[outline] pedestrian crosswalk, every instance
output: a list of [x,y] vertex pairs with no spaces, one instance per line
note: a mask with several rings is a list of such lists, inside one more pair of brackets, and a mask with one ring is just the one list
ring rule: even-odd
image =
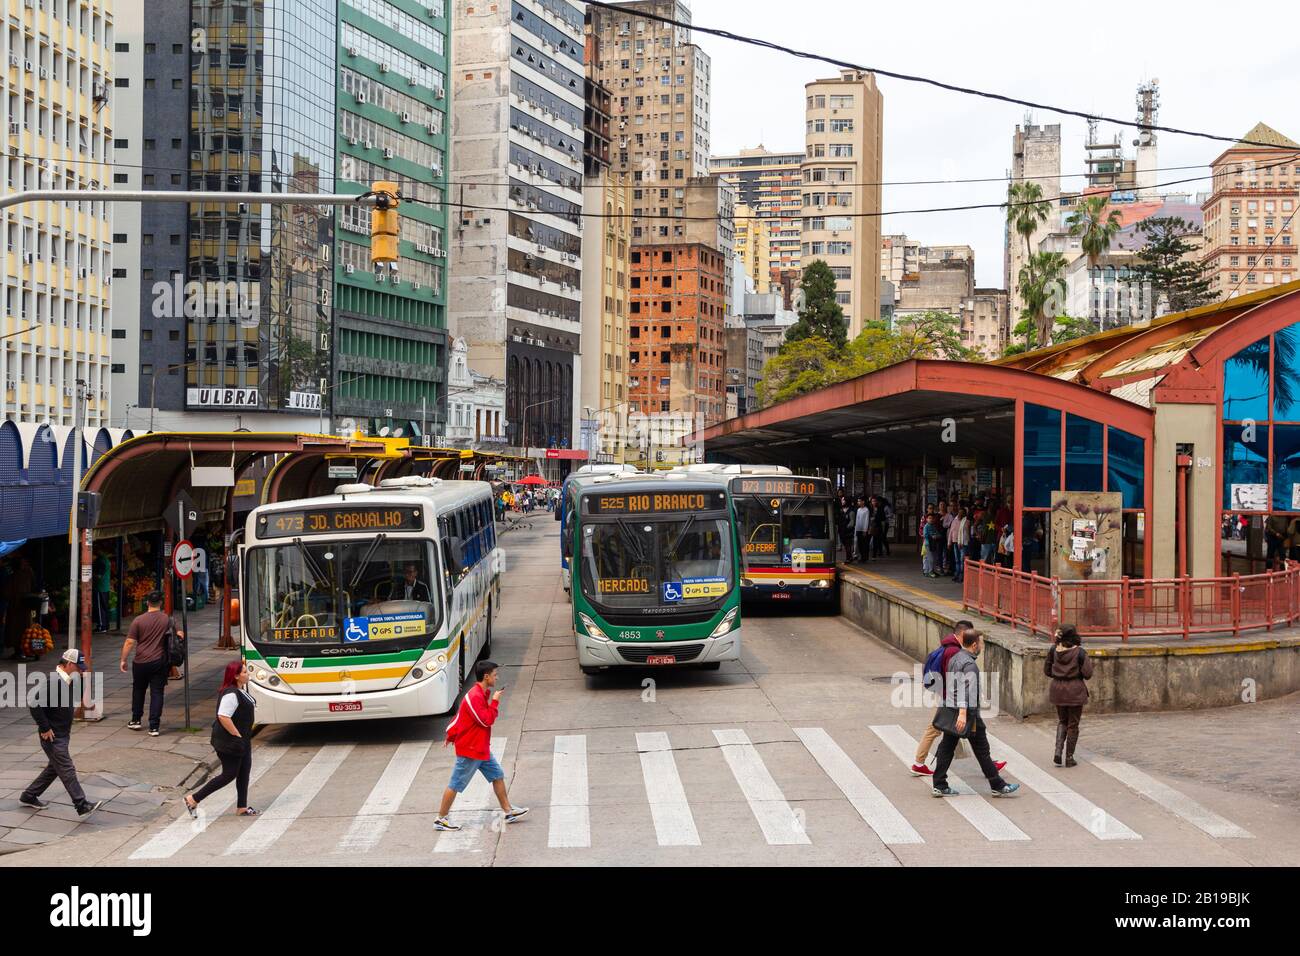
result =
[[[1130,764],[1109,760],[1084,761],[1094,772],[1065,773],[1040,766],[1000,738],[989,735],[994,756],[1009,762],[1004,775],[1022,784],[1021,800],[991,800],[982,778],[973,786],[950,772],[949,781],[959,796],[936,800],[927,780],[916,781],[905,774],[918,743],[901,725],[885,724],[850,731],[800,726],[772,738],[734,727],[526,735],[521,739],[492,737],[492,753],[507,771],[512,799],[533,805],[529,827],[540,850],[584,856],[639,833],[646,848],[732,848],[738,839],[790,853],[843,837],[843,826],[853,827],[859,840],[900,853],[925,853],[928,845],[970,840],[978,845],[1087,840],[1080,829],[1099,841],[1144,841],[1144,837],[1228,840],[1252,837],[1249,831]],[[266,807],[251,823],[212,826],[234,804],[234,787],[219,791],[204,803],[200,821],[183,814],[145,838],[128,856],[133,861],[255,856],[306,843],[301,833],[314,829],[328,842],[322,852],[361,857],[400,850],[410,855],[481,859],[509,842],[493,788],[476,774],[451,813],[462,830],[437,832],[431,826],[453,758],[424,741],[393,744],[389,753],[344,742],[313,747],[267,744],[256,749],[252,778],[253,804]]]

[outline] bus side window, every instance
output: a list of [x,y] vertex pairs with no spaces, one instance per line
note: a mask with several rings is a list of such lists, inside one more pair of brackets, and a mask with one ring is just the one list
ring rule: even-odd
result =
[[495,548],[495,528],[491,513],[491,504],[486,501],[481,501],[479,505],[481,517],[484,529],[484,533],[485,547],[489,552]]

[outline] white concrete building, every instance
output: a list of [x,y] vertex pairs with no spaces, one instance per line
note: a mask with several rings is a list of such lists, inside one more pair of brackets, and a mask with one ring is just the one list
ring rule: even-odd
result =
[[449,356],[448,383],[448,416],[443,441],[434,440],[433,444],[469,448],[500,446],[506,444],[505,384],[500,380],[476,372],[469,367],[467,342],[458,338],[453,340]]
[[[115,271],[110,252],[115,210],[103,203],[44,203],[15,206],[4,212],[6,253],[3,269],[4,328],[0,331],[0,399],[5,420],[68,425],[74,424],[76,382],[86,383],[85,425],[118,424],[110,421],[110,286]],[[0,34],[0,69],[5,70],[5,95],[0,98],[0,118],[7,143],[3,183],[5,193],[41,189],[98,189],[106,186],[113,146],[112,3],[107,0],[45,0],[41,3],[6,2],[6,23]]]
[[448,197],[464,206],[453,215],[450,245],[450,332],[466,342],[469,365],[480,374],[505,382],[509,445],[522,448],[576,447],[577,382],[581,335],[580,301],[582,240],[584,101],[584,17],[581,9],[566,0],[518,0],[513,4],[456,4],[453,25],[452,173],[456,184]]

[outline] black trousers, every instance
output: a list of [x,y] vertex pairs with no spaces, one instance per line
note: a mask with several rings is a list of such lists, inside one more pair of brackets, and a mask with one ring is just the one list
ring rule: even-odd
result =
[[[986,727],[981,719],[972,715],[967,720],[974,720],[976,728],[967,739],[984,775],[993,790],[1000,790],[1005,786],[1005,782],[1001,777],[991,756]],[[936,753],[936,763],[933,778],[933,787],[941,789],[947,787],[947,774],[960,739],[956,734],[945,733]]]
[[199,803],[213,793],[234,781],[236,783],[237,795],[236,804],[237,808],[246,808],[248,804],[248,791],[252,760],[251,746],[241,753],[231,754],[218,752],[222,767],[221,773],[207,782],[202,788],[193,795],[194,802]]
[[166,657],[151,662],[143,663],[133,663],[132,711],[131,718],[133,722],[141,722],[143,714],[146,689],[149,693],[149,729],[159,729],[165,690],[170,670]]
[[872,539],[873,547],[873,557],[880,557],[881,555],[890,556],[891,553],[887,539],[886,528],[883,526],[878,526],[873,529]]
[[88,801],[79,781],[69,750],[70,737],[66,736],[55,736],[53,740],[40,739],[40,743],[48,761],[46,766],[33,782],[23,792],[24,797],[36,799],[57,779],[61,780],[75,807],[79,809],[85,806]]
[[1080,722],[1083,709],[1082,705],[1074,706],[1056,705],[1058,716],[1057,754],[1061,753],[1061,743],[1065,745],[1065,752],[1067,756],[1073,756],[1079,735]]
[[871,541],[871,536],[869,532],[862,532],[857,534],[857,560],[860,562],[868,561],[870,557]]

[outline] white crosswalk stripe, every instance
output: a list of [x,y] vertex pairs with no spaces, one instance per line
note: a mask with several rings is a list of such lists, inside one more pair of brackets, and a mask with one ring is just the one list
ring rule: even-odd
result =
[[811,843],[800,816],[795,814],[755,748],[742,729],[713,730],[732,773],[741,789],[764,836],[769,845],[805,845]]
[[[238,795],[233,783],[209,796],[200,806],[200,817],[196,821],[186,812],[135,850],[130,856],[130,860],[160,860],[172,857],[206,829],[217,818],[234,804]],[[250,789],[272,768],[288,750],[281,747],[263,747],[256,750],[249,780]]]
[[1004,742],[989,733],[988,738],[991,744],[1008,763],[1007,771],[1026,786],[1036,791],[1073,821],[1087,830],[1100,840],[1141,840],[1142,836],[1074,790],[1052,774],[1036,766]]
[[[466,789],[457,799],[450,816],[451,821],[462,826],[462,830],[441,832],[433,851],[440,853],[463,852],[477,852],[482,849],[483,834],[492,828],[494,813],[492,809],[495,798],[491,787],[481,773],[476,772]],[[503,764],[508,742],[508,737],[492,737],[490,747],[491,753],[497,760],[499,764]]]
[[590,815],[587,772],[587,737],[580,735],[556,735],[554,742],[550,818],[548,846],[552,848],[590,848]]
[[[949,786],[959,791],[960,796],[944,798],[944,802],[949,805],[990,841],[1021,841],[1032,839],[999,811],[988,803],[957,775],[949,772],[948,777]],[[907,767],[911,767],[918,743],[898,725],[877,725],[870,728]],[[917,781],[919,794],[930,795],[932,788],[930,779]]]
[[646,792],[659,846],[700,846],[700,839],[678,770],[667,732],[636,733],[636,739]]
[[1129,764],[1121,761],[1092,760],[1094,766],[1213,837],[1224,839],[1253,839],[1253,834]]
[[327,745],[318,751],[309,762],[271,804],[225,851],[226,855],[244,855],[260,853],[268,849],[283,835],[317,795],[355,747],[351,744]]
[[865,822],[871,827],[885,844],[916,844],[925,842],[919,834],[823,728],[803,728],[793,730],[824,771],[839,788]]
[[431,746],[431,742],[403,742],[398,748],[339,844],[339,851],[366,852],[378,845],[388,828],[403,799],[409,790]]

